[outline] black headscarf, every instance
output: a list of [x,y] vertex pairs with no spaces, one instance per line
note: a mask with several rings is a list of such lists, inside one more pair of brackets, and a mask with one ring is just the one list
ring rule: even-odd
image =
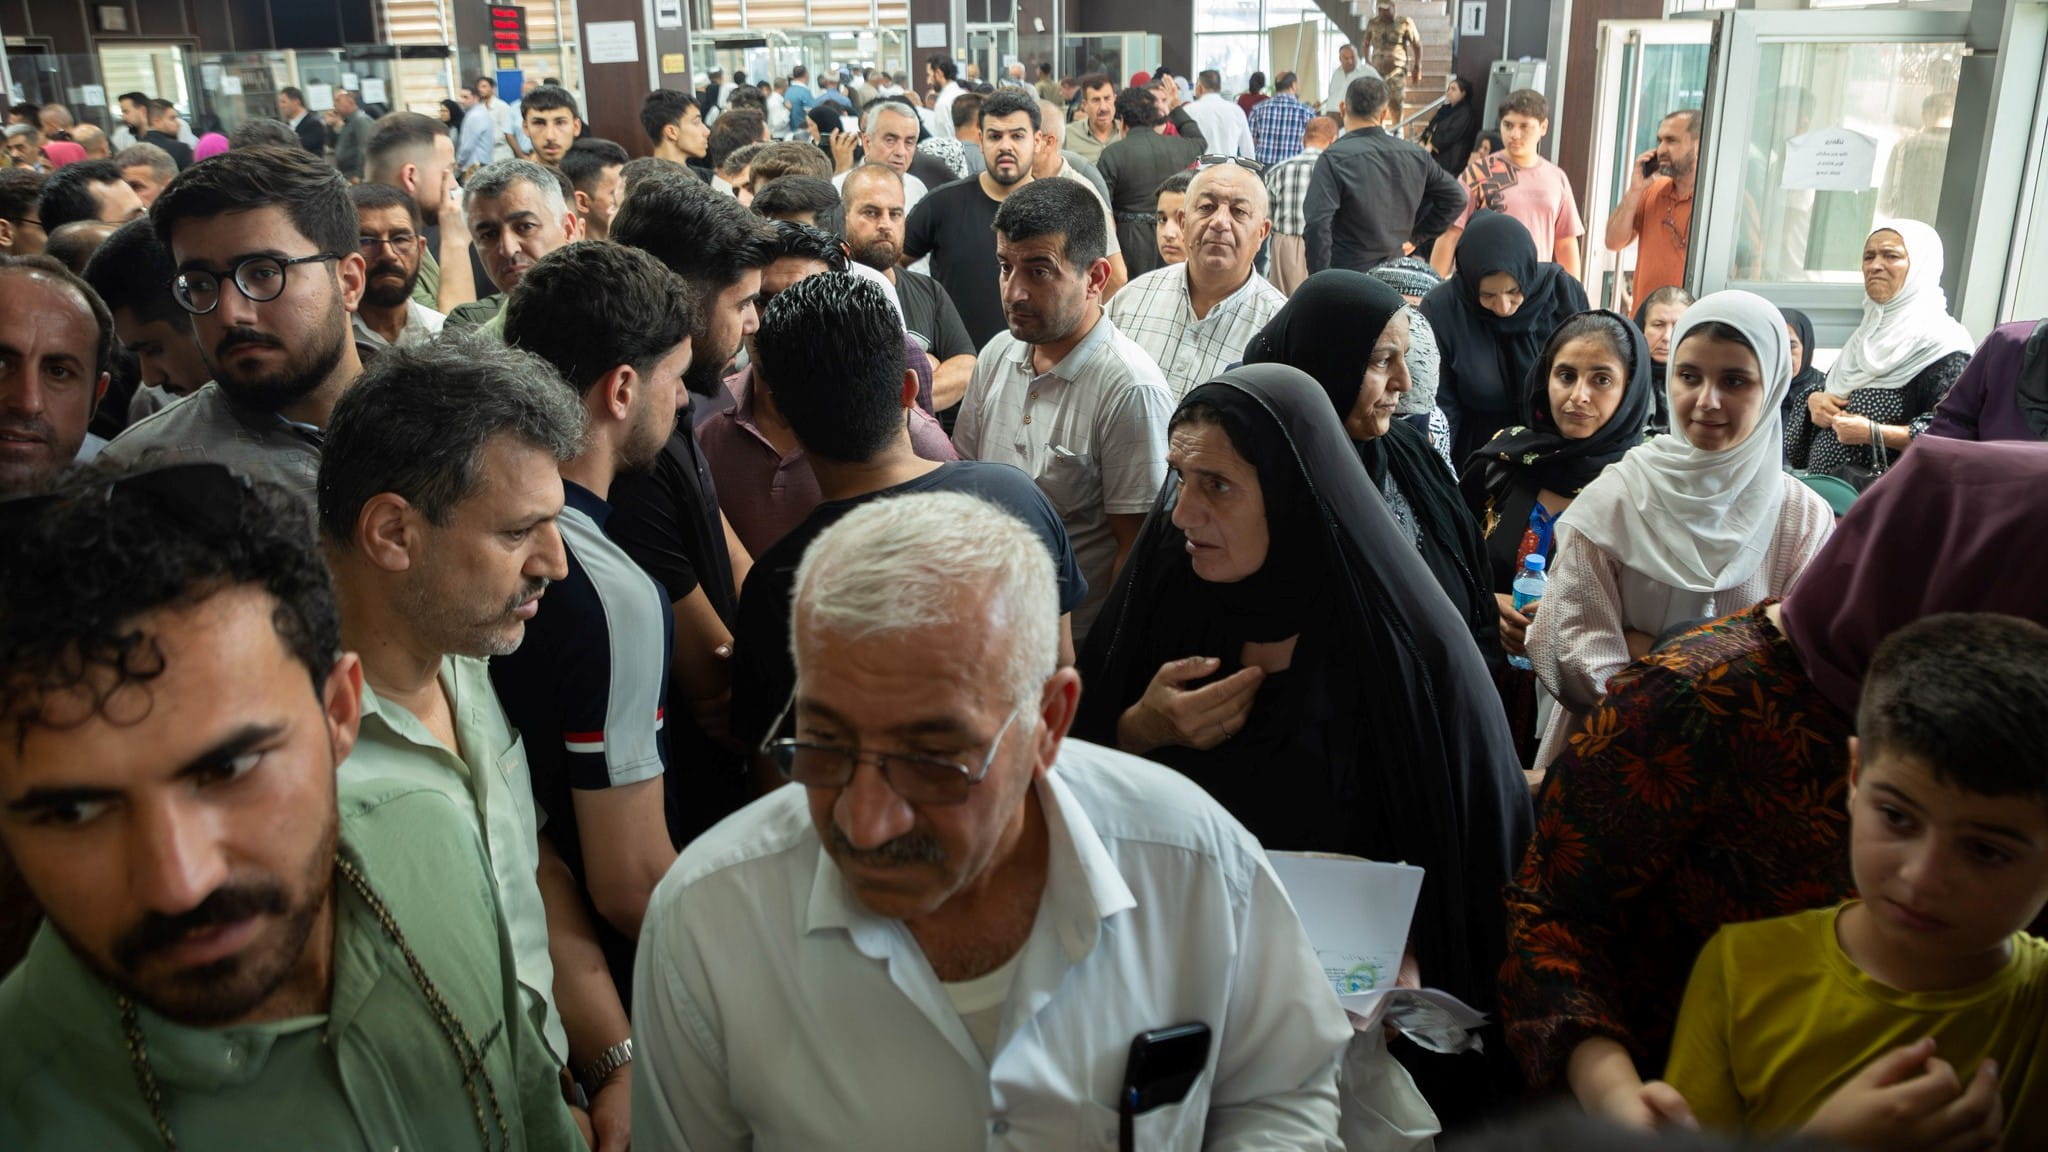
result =
[[1786,429],[1794,428],[1793,417],[1795,411],[1804,419],[1804,395],[1809,385],[1825,382],[1825,374],[1812,367],[1814,349],[1814,330],[1811,320],[1803,311],[1781,307],[1780,311],[1787,324],[1798,333],[1801,346],[1801,355],[1783,405]]
[[1457,104],[1446,103],[1438,107],[1423,131],[1421,140],[1435,147],[1434,157],[1439,166],[1454,176],[1461,174],[1476,144],[1480,123],[1469,88],[1467,88],[1463,99]]
[[[1498,612],[1484,577],[1485,565],[1478,527],[1425,433],[1406,420],[1395,418],[1384,436],[1352,443],[1374,486],[1384,495],[1390,478],[1407,500],[1420,529],[1420,555],[1488,660],[1499,659]],[[1321,386],[1341,424],[1356,402],[1377,337],[1406,303],[1396,291],[1369,274],[1332,268],[1308,277],[1246,349],[1245,364],[1281,363],[1303,370]]]
[[[1300,627],[1292,667],[1262,683],[1247,727],[1209,752],[1166,747],[1147,754],[1201,781],[1272,848],[1335,851],[1423,866],[1426,880],[1410,938],[1427,981],[1483,1008],[1491,1005],[1505,943],[1503,887],[1517,864],[1533,824],[1526,785],[1488,672],[1465,629],[1368,479],[1328,400],[1314,381],[1294,368],[1268,364],[1234,369],[1190,392],[1182,403],[1219,409],[1234,446],[1251,457],[1273,510],[1276,497],[1292,507],[1268,525],[1273,547],[1261,576],[1291,592],[1287,612]],[[1222,676],[1237,670],[1244,641],[1271,632],[1272,622],[1203,611],[1232,586],[1210,585],[1195,575],[1173,516],[1179,480],[1169,475],[1090,636],[1080,663],[1086,685],[1075,734],[1113,746],[1119,715],[1140,698],[1162,663],[1193,655],[1217,656]]]
[[[1474,212],[1458,245],[1454,277],[1430,292],[1419,305],[1435,332],[1443,359],[1439,387],[1440,407],[1447,399],[1459,412],[1451,459],[1459,467],[1495,433],[1513,421],[1520,404],[1520,388],[1550,335],[1565,319],[1589,308],[1582,285],[1554,263],[1538,262],[1535,245],[1525,225],[1512,217],[1485,210]],[[1512,316],[1500,317],[1480,305],[1480,281],[1496,272],[1511,275],[1523,293],[1523,303]]]
[[1540,357],[1524,380],[1519,423],[1499,433],[1473,457],[1460,481],[1469,507],[1479,507],[1519,479],[1536,489],[1544,489],[1573,498],[1608,466],[1643,441],[1645,424],[1651,411],[1651,363],[1646,339],[1630,319],[1612,311],[1597,311],[1621,325],[1629,343],[1622,358],[1630,374],[1623,398],[1611,419],[1592,436],[1581,439],[1566,438],[1558,429],[1550,408],[1547,366]]
[[[1669,430],[1670,425],[1667,388],[1669,356],[1675,352],[1675,347],[1667,346],[1667,361],[1659,362],[1652,356],[1649,362],[1653,411],[1648,427],[1652,436]],[[1650,298],[1646,298],[1636,309],[1633,318],[1635,328],[1647,336],[1648,326],[1648,313],[1652,303]],[[1692,298],[1687,294],[1680,309],[1689,304]]]

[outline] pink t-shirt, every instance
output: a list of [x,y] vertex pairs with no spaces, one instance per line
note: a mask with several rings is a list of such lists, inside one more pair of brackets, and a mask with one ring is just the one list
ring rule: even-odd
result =
[[1520,167],[1511,162],[1504,151],[1471,161],[1461,179],[1468,191],[1468,205],[1453,226],[1464,229],[1472,213],[1482,208],[1500,212],[1521,221],[1533,237],[1539,261],[1553,261],[1556,241],[1582,236],[1585,230],[1569,180],[1561,168],[1540,156],[1532,166]]

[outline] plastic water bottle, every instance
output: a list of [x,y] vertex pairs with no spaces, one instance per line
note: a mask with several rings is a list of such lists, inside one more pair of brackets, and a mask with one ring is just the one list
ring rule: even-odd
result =
[[[1543,599],[1547,589],[1546,558],[1539,553],[1532,553],[1525,558],[1523,571],[1512,582],[1512,603],[1516,612],[1523,612],[1530,605]],[[1511,665],[1521,670],[1532,670],[1532,664],[1526,655],[1511,656],[1507,658]]]

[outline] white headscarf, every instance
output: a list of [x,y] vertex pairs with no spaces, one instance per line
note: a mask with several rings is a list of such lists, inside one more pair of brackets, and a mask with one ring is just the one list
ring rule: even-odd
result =
[[1794,367],[1784,320],[1776,307],[1753,293],[1732,290],[1709,294],[1686,309],[1674,330],[1668,389],[1678,383],[1677,350],[1693,329],[1713,321],[1740,331],[1758,358],[1764,393],[1756,426],[1742,442],[1721,451],[1694,448],[1676,418],[1673,430],[1638,446],[1608,468],[1576,498],[1561,519],[1629,569],[1672,587],[1703,594],[1731,589],[1749,578],[1761,563],[1777,528],[1783,497],[1781,404],[1789,390]]
[[1941,284],[1945,254],[1939,235],[1927,224],[1912,220],[1896,220],[1873,229],[1871,235],[1888,230],[1900,235],[1910,261],[1904,285],[1893,298],[1882,305],[1866,297],[1861,322],[1846,342],[1827,379],[1826,392],[1842,399],[1863,388],[1897,389],[1905,385],[1930,364],[1957,351],[1969,353],[1976,347],[1967,330],[1946,312],[1948,305]]

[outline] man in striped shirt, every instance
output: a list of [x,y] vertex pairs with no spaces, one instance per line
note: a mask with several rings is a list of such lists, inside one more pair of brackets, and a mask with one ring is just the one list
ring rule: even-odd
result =
[[1316,112],[1297,97],[1298,79],[1295,72],[1281,72],[1276,82],[1276,95],[1255,106],[1249,115],[1249,123],[1255,146],[1256,157],[1260,163],[1270,168],[1299,154],[1304,148],[1304,132]]
[[1304,234],[1306,229],[1305,202],[1318,158],[1338,136],[1339,125],[1331,116],[1311,117],[1302,134],[1303,147],[1297,154],[1270,168],[1264,177],[1270,200],[1273,228],[1267,277],[1282,293],[1288,295],[1308,277]]

